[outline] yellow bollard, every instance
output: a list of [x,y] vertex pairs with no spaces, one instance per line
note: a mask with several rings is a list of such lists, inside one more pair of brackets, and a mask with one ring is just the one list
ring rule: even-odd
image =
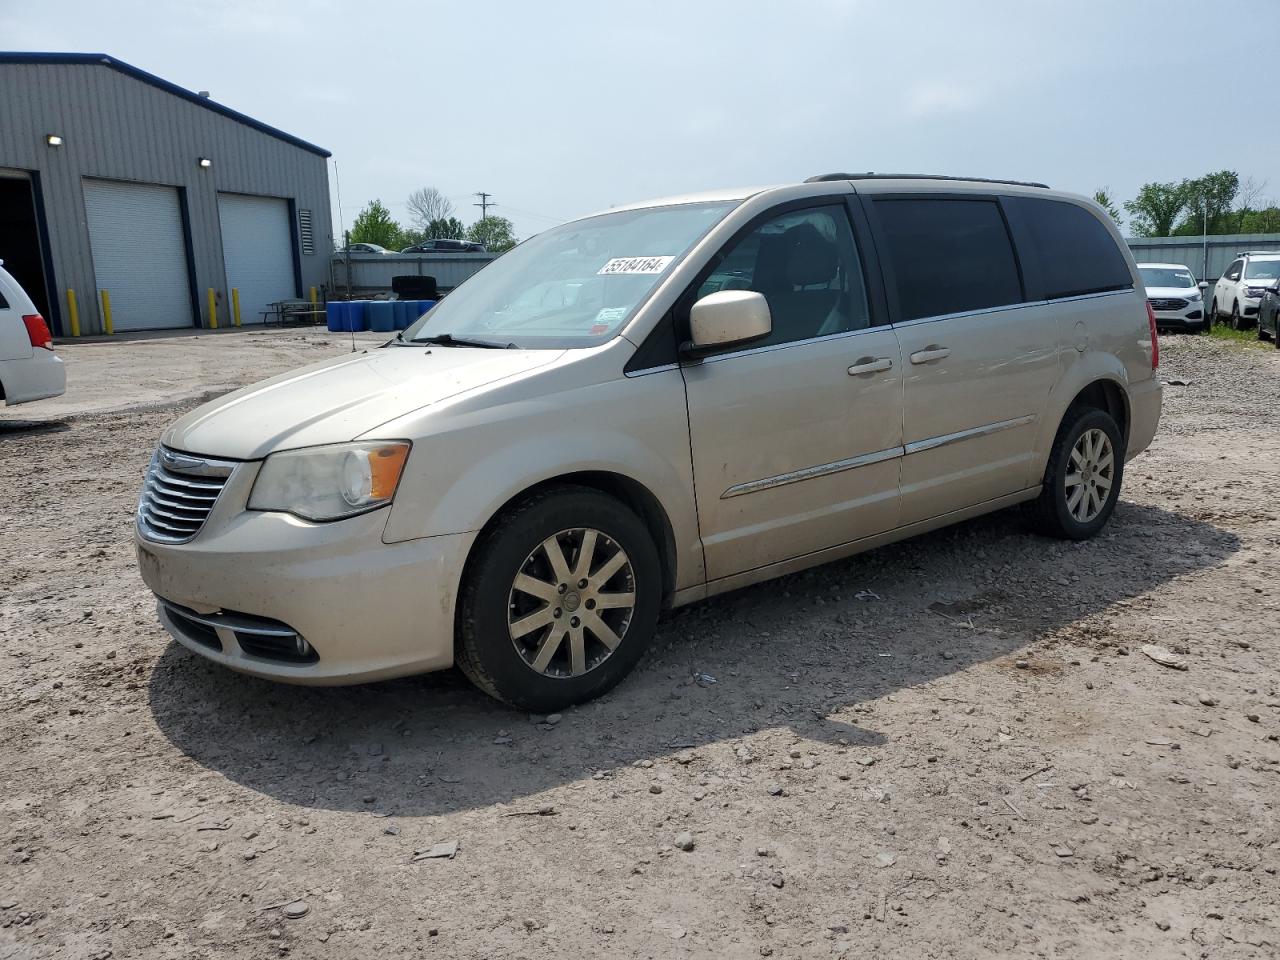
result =
[[310,294],[310,301],[313,309],[317,308],[317,289],[314,285],[309,288]]
[[209,329],[217,329],[216,299],[215,290],[212,288],[208,288],[207,293],[209,324]]
[[100,292],[102,306],[103,322],[103,326],[105,334],[110,335],[114,334],[112,317],[110,296],[108,290],[104,289]]
[[71,337],[80,337],[80,330],[77,299],[74,289],[68,288],[66,292],[67,296],[69,322]]
[[232,288],[231,292],[233,312],[233,320],[234,326],[241,327],[241,315],[238,288]]

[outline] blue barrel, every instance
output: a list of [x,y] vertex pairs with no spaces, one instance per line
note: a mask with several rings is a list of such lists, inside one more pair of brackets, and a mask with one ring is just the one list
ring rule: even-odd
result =
[[436,304],[436,300],[419,300],[417,302],[418,316],[420,316],[428,311]]
[[366,308],[369,301],[350,301],[347,305],[347,312],[344,325],[344,329],[348,331],[362,331],[368,329],[368,320],[366,314]]
[[369,301],[365,310],[368,321],[368,329],[382,333],[395,331],[396,323],[396,301]]
[[326,311],[327,327],[330,332],[338,332],[344,330],[345,311],[346,303],[339,301],[331,301],[326,304]]
[[416,309],[416,301],[401,300],[395,302],[395,329],[399,330],[403,330],[408,327],[417,316]]

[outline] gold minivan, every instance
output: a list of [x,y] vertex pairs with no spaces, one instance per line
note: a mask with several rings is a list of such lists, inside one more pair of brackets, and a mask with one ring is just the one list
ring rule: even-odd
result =
[[1107,522],[1120,492],[1124,463],[1150,444],[1161,410],[1156,333],[1139,274],[1114,225],[1091,200],[1030,183],[837,173],[786,186],[681,197],[623,207],[546,230],[497,259],[384,346],[312,365],[221,397],[167,428],[146,475],[135,526],[139,566],[167,630],[188,649],[239,671],[290,682],[337,685],[458,666],[486,692],[520,708],[546,712],[602,694],[641,658],[662,611],[1025,501],[1037,528],[1056,537],[1087,539]]

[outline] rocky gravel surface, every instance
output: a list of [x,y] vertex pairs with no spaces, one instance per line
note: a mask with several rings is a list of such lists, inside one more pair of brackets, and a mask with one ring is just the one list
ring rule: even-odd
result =
[[[282,687],[224,672],[166,641],[135,568],[130,540],[134,495],[157,434],[179,409],[124,411],[0,434],[0,958],[371,957],[1275,957],[1280,954],[1280,355],[1194,337],[1167,337],[1164,351],[1165,417],[1152,451],[1130,465],[1119,510],[1098,539],[1073,545],[1036,538],[1011,511],[678,611],[664,618],[658,645],[633,677],[604,700],[551,717],[519,715],[483,697],[452,673],[338,690]],[[1180,670],[1143,653],[1159,646]]]

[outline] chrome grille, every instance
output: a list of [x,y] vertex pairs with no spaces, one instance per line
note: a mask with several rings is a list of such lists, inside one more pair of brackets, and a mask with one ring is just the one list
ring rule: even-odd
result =
[[1189,302],[1185,299],[1175,298],[1164,298],[1160,299],[1148,299],[1153,310],[1158,311],[1166,311],[1179,310],[1187,306]]
[[147,471],[137,511],[137,524],[142,537],[164,543],[184,543],[195,537],[204,524],[235,466],[233,462],[214,460],[184,454],[161,447],[154,455]]

